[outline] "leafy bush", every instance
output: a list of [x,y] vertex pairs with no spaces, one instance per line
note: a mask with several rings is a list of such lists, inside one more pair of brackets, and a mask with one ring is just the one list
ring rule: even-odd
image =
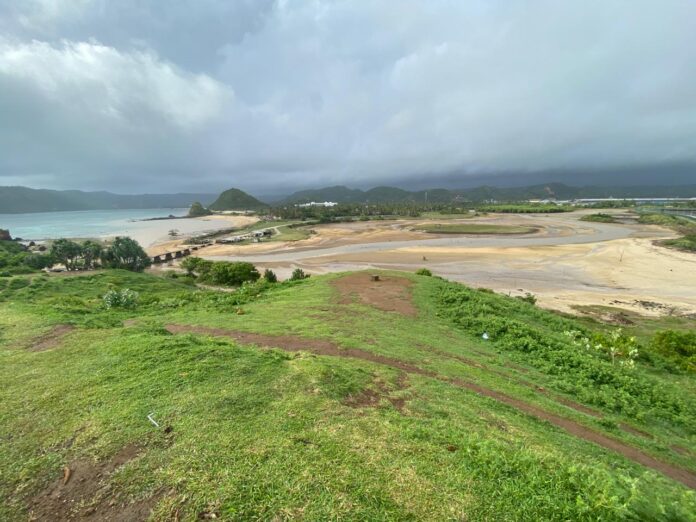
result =
[[521,296],[516,296],[516,298],[522,301],[526,302],[530,304],[535,305],[537,301],[537,299],[535,295],[529,292],[526,292],[525,295]]
[[680,368],[691,371],[696,371],[696,331],[684,332],[669,330],[665,330],[656,333],[650,343],[650,347],[655,351],[666,358],[676,363]]
[[429,269],[425,268],[419,268],[415,273],[416,275],[425,276],[432,276],[432,272]]
[[103,297],[104,306],[108,309],[119,308],[131,309],[136,307],[138,302],[139,294],[127,288],[120,291],[116,290],[110,290],[106,292]]
[[295,269],[294,269],[290,278],[291,282],[292,281],[302,280],[310,277],[310,275],[305,273],[302,269],[298,268],[297,268]]
[[246,282],[252,282],[257,281],[261,276],[253,264],[245,262],[213,262],[206,271],[199,276],[201,280],[210,284],[226,286],[239,286]]
[[263,276],[266,281],[270,283],[276,283],[277,281],[277,277],[275,273],[271,270],[270,269],[266,269]]
[[185,269],[189,275],[194,276],[192,275],[202,276],[211,270],[212,265],[213,267],[213,262],[198,257],[190,256],[184,259],[180,264],[181,268]]
[[592,404],[642,420],[647,415],[652,415],[686,427],[696,432],[696,421],[691,413],[696,407],[693,400],[679,390],[634,367],[638,355],[636,341],[619,330],[607,335],[589,331],[577,322],[535,307],[531,307],[517,299],[475,290],[455,283],[443,282],[439,288],[439,315],[448,319],[458,327],[479,339],[483,333],[488,333],[489,339],[497,348],[510,352],[542,372],[555,377],[554,387],[563,392],[577,396],[582,402]]

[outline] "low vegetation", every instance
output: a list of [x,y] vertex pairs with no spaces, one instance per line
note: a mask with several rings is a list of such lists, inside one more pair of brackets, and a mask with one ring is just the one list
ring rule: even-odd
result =
[[35,272],[51,265],[53,261],[51,256],[42,252],[32,252],[21,244],[15,241],[7,240],[0,240],[0,277],[8,277],[14,274],[23,274]]
[[[693,357],[694,325],[637,336],[632,331],[548,312],[524,301],[430,277],[379,271],[380,281],[371,281],[372,271],[343,288],[340,274],[273,283],[268,270],[261,279],[238,266],[223,272],[247,274],[235,293],[200,289],[175,279],[115,269],[63,277],[37,273],[0,279],[0,500],[0,520],[25,520],[54,506],[46,488],[56,487],[67,500],[85,465],[103,467],[90,494],[76,497],[74,504],[54,504],[77,515],[113,509],[121,514],[145,501],[154,508],[153,520],[338,520],[692,520],[696,509],[696,378],[691,371],[666,368],[643,354],[660,352],[678,362]],[[390,300],[411,301],[414,313],[384,311]],[[195,265],[191,277],[200,277],[206,265]],[[117,461],[125,448],[132,448],[132,457]]]
[[683,217],[668,214],[648,213],[642,215],[638,218],[639,223],[647,224],[658,225],[670,228],[680,234],[682,234],[682,237],[660,241],[659,244],[671,248],[688,252],[696,252],[696,222]]
[[696,234],[690,234],[679,238],[662,241],[663,245],[680,250],[690,252],[696,252]]
[[181,266],[187,273],[198,281],[207,284],[219,286],[229,286],[234,287],[243,285],[244,283],[257,281],[261,276],[253,264],[245,262],[229,262],[223,261],[215,262],[196,257],[187,257],[181,262]]
[[597,213],[595,214],[589,214],[584,216],[579,220],[589,222],[612,223],[616,223],[616,219],[610,214],[602,213]]
[[440,234],[527,234],[536,232],[538,230],[532,227],[503,225],[468,223],[446,224],[436,223],[416,227],[417,230],[429,233]]
[[476,209],[481,212],[506,213],[560,213],[575,210],[575,207],[564,206],[551,203],[550,204],[538,203],[517,203],[515,204],[489,204],[477,206]]

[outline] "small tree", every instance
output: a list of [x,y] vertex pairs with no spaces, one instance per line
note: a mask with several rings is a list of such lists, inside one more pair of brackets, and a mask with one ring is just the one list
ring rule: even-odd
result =
[[84,264],[84,268],[88,269],[93,268],[97,265],[97,262],[101,259],[103,252],[103,248],[101,244],[95,241],[87,240],[82,245],[82,253]]
[[51,257],[56,261],[64,265],[68,271],[75,270],[77,267],[77,261],[82,255],[83,251],[81,245],[73,241],[62,238],[52,242],[50,253]]
[[123,237],[119,236],[114,239],[112,245],[105,251],[103,259],[107,265],[113,268],[119,268],[139,272],[150,266],[151,260],[140,245],[136,241],[129,237]]
[[209,272],[214,262],[191,256],[184,259],[180,264],[181,268],[186,270],[189,276],[204,276],[208,272]]
[[292,281],[301,280],[305,279],[310,277],[310,275],[305,273],[301,268],[296,268],[292,273],[290,280]]
[[203,279],[213,284],[227,286],[239,286],[246,282],[252,282],[257,281],[261,276],[253,264],[245,262],[215,262],[206,273],[202,275]]
[[277,277],[275,273],[271,270],[270,269],[266,269],[263,276],[266,281],[270,283],[276,283],[277,281]]
[[432,276],[432,272],[429,269],[425,268],[419,268],[415,273],[416,275],[427,276]]

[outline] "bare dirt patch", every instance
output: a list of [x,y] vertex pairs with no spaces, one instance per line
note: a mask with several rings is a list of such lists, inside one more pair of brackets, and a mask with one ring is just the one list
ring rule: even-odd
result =
[[54,326],[51,330],[37,339],[28,347],[28,351],[35,352],[39,352],[55,348],[59,346],[63,337],[75,329],[74,325],[65,324]]
[[548,422],[572,435],[618,453],[630,460],[657,471],[683,484],[692,489],[696,489],[696,474],[690,471],[658,460],[639,449],[597,431],[576,421],[561,416],[500,392],[463,379],[447,377],[409,363],[393,358],[358,349],[344,349],[329,341],[289,336],[272,336],[199,326],[183,325],[166,325],[167,330],[173,333],[196,333],[208,335],[230,337],[242,343],[273,347],[293,352],[303,350],[312,352],[316,354],[358,359],[385,365],[402,370],[404,372],[433,378],[438,380],[498,401],[543,421]]
[[44,491],[29,500],[29,521],[45,521],[58,522],[78,520],[85,520],[119,522],[136,522],[148,520],[154,506],[158,500],[157,496],[147,499],[129,503],[115,495],[109,485],[109,478],[118,468],[136,457],[141,452],[137,446],[128,445],[109,460],[100,462],[84,459],[70,463]]
[[403,413],[406,401],[403,397],[397,397],[393,396],[393,392],[402,390],[407,387],[407,373],[401,372],[396,381],[396,388],[392,388],[388,384],[381,380],[377,379],[373,382],[373,387],[366,388],[359,393],[348,397],[344,402],[347,405],[356,408],[372,407],[373,408],[378,407],[382,399],[388,401],[394,408]]
[[356,297],[363,303],[385,311],[394,312],[413,317],[417,316],[417,311],[413,303],[410,288],[413,282],[406,278],[380,275],[377,281],[372,280],[371,275],[363,272],[349,275],[333,280],[332,284],[340,293],[340,304],[351,304]]

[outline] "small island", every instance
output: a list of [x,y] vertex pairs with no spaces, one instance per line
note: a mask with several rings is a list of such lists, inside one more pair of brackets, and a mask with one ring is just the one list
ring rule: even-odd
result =
[[200,202],[196,201],[191,206],[188,213],[187,217],[199,217],[212,215],[213,213],[211,210],[203,206]]

